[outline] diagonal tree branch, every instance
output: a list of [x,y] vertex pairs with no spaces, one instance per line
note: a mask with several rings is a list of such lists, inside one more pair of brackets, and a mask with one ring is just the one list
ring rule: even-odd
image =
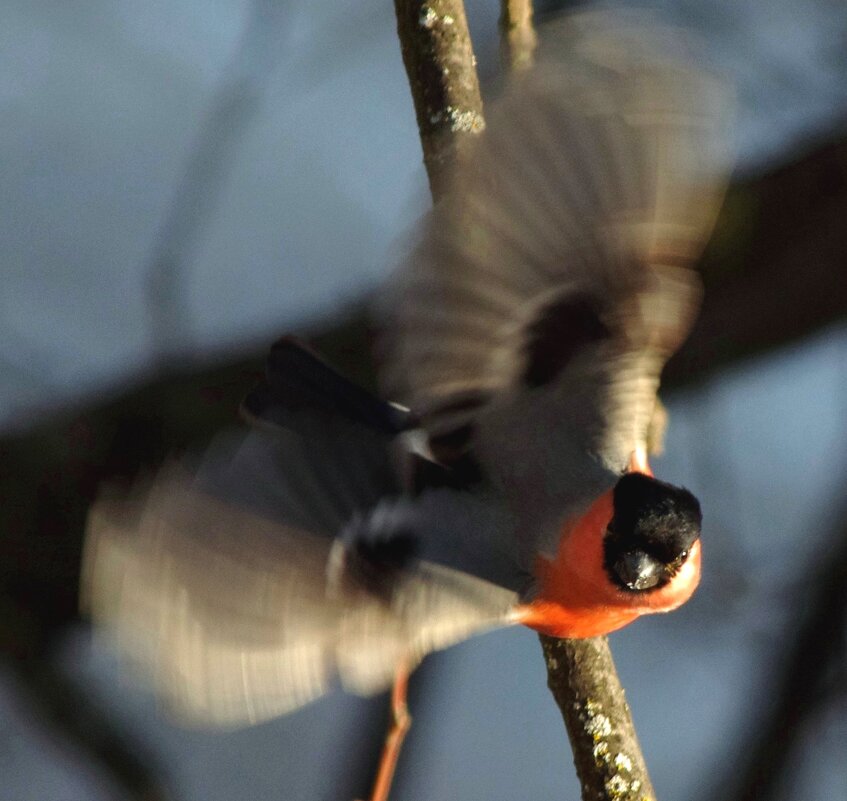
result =
[[[666,367],[662,377],[663,394],[688,385],[705,382],[731,367],[802,341],[847,318],[847,281],[843,278],[847,240],[847,135],[834,131],[832,139],[807,152],[789,154],[786,162],[761,175],[739,177],[731,184],[711,241],[700,265],[705,288],[704,305],[690,337]],[[320,347],[338,348],[338,341],[351,334],[364,342],[363,331],[369,325],[363,307],[350,308],[343,319],[327,320],[321,328]]]
[[[239,400],[261,374],[265,345],[257,344],[254,352],[238,357],[232,353],[220,354],[205,365],[182,369],[121,388],[109,401],[90,402],[41,419],[15,434],[5,433],[0,440],[0,496],[11,500],[0,507],[0,602],[11,598],[17,613],[0,616],[0,654],[17,658],[22,647],[44,651],[76,618],[79,553],[86,510],[100,481],[132,476],[144,465],[157,465],[168,451],[205,439],[234,419]],[[761,285],[756,301],[743,316],[729,317],[722,335],[736,346],[715,362],[706,360],[706,341],[695,334],[691,342],[696,356],[689,371],[675,370],[672,385],[708,378],[743,357],[770,352],[782,341],[781,332],[794,342],[847,313],[843,289],[843,255],[818,245],[822,232],[817,221],[835,219],[847,200],[844,168],[847,140],[840,138],[762,177],[733,186],[717,236],[725,243],[713,249],[708,264],[706,309],[734,303],[729,287],[742,280],[736,273],[750,271],[749,282]],[[370,326],[360,306],[339,317],[319,320],[305,334],[325,356],[344,365],[358,382],[373,385],[373,365],[361,357],[369,352]],[[742,208],[756,207],[759,235],[751,239],[745,261],[720,270],[720,253],[733,251],[732,238],[743,234],[733,222],[743,197]],[[829,190],[810,203],[818,175],[822,177],[829,164]],[[806,310],[802,305],[810,300],[817,279],[822,305]],[[781,316],[787,329],[758,313],[764,307]],[[767,266],[779,263],[779,282],[767,281]],[[797,247],[780,255],[778,242],[797,239]],[[801,257],[801,241],[815,259]],[[807,288],[808,275],[819,277]],[[803,628],[789,634],[792,642]],[[833,226],[827,235],[839,236]],[[735,779],[744,769],[734,768]],[[757,334],[770,332],[771,340]]]
[[[30,615],[0,616],[0,651],[18,655],[23,641],[42,651],[75,618],[76,602],[74,591],[85,510],[100,480],[134,474],[142,463],[156,463],[172,448],[204,438],[233,419],[238,400],[261,372],[263,345],[249,358],[237,359],[231,354],[219,355],[213,364],[160,376],[140,386],[129,386],[107,403],[66,410],[17,435],[4,434],[1,441],[0,495],[8,500],[0,510],[0,595],[13,597]],[[843,137],[763,177],[745,180],[733,186],[706,270],[707,290],[703,332],[694,334],[687,349],[690,362],[678,361],[670,366],[673,385],[709,376],[741,358],[764,352],[807,335],[847,313],[847,282],[843,281],[844,217],[847,201],[847,141]],[[345,319],[318,322],[320,349],[358,371],[356,378],[366,380],[372,366],[350,360],[367,352],[368,323],[359,309]]]
[[714,234],[701,264],[705,290],[703,308],[689,340],[669,363],[663,377],[663,385],[672,386],[704,380],[730,365],[807,337],[827,325],[844,318],[847,308],[847,280],[843,277],[847,245],[847,138],[842,135],[763,175],[739,179],[730,188]]

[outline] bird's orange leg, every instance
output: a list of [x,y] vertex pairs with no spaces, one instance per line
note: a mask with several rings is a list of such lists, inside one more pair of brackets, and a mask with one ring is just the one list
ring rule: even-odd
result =
[[376,777],[369,801],[388,801],[393,778],[403,742],[412,722],[407,705],[407,692],[409,673],[407,666],[402,662],[397,668],[391,695],[391,720],[387,733]]

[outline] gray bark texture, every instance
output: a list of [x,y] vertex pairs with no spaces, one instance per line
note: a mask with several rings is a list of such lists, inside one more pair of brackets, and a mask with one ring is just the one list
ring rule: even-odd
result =
[[410,84],[423,150],[424,160],[433,196],[436,200],[445,190],[450,175],[467,144],[484,129],[483,110],[473,50],[462,0],[395,0],[395,6],[401,50]]
[[566,640],[540,635],[541,642],[548,673],[548,685],[561,711],[573,750],[575,766],[582,789],[582,801],[653,801],[655,795],[638,741],[629,707],[619,680],[607,639],[603,637],[581,640]]

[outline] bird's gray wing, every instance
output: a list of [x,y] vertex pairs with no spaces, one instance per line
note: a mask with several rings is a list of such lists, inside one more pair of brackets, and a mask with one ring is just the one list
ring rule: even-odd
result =
[[[420,416],[437,455],[449,462],[470,447],[490,471],[536,447],[555,450],[580,473],[586,453],[594,454],[608,470],[620,471],[635,448],[645,448],[661,368],[688,332],[700,300],[699,280],[691,268],[709,235],[722,197],[727,160],[726,134],[729,102],[725,84],[694,65],[683,35],[654,26],[637,16],[588,14],[542,30],[541,60],[535,67],[511,80],[500,98],[487,106],[487,128],[448,192],[423,223],[415,249],[381,302],[385,388]],[[544,483],[546,466],[543,454],[531,482]],[[562,419],[570,421],[558,435],[552,433]]]
[[389,561],[355,546],[369,531],[390,539],[386,524],[391,503],[392,479],[384,445],[371,430],[303,413],[296,427],[254,431],[221,437],[198,464],[172,463],[127,499],[102,498],[90,512],[84,559],[82,603],[99,629],[113,636],[136,670],[150,678],[172,713],[187,723],[232,726],[255,722],[289,711],[325,693],[338,682],[351,691],[368,694],[387,688],[400,659],[413,666],[429,651],[449,645],[482,629],[504,623],[515,594],[450,568],[412,559]]

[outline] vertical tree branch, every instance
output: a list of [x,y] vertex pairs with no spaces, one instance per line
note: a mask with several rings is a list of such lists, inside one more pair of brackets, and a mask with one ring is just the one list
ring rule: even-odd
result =
[[483,110],[473,50],[462,0],[394,0],[402,54],[410,84],[422,145],[425,164],[433,197],[437,199],[444,191],[464,148],[484,127]]
[[573,750],[575,766],[582,788],[582,801],[646,801],[655,797],[624,692],[619,680],[607,639],[603,637],[581,640],[564,640],[540,635],[548,674],[548,685],[561,711]]
[[[574,751],[574,758],[585,801],[643,801],[655,797],[606,638],[565,641],[541,636],[548,672],[548,683],[563,716]],[[425,162],[434,199],[444,193],[466,142],[484,129],[482,106],[471,41],[461,0],[395,0],[399,38],[416,110]],[[536,39],[532,23],[532,0],[504,0],[500,24],[503,48],[510,69],[527,68],[532,62]]]
[[[584,801],[646,801],[655,795],[607,639],[603,637],[584,640],[562,640],[540,634],[548,675],[548,685],[562,714],[571,744]],[[538,39],[533,24],[533,0],[503,0],[500,21],[502,58],[505,68],[515,71],[531,68]]]
[[516,70],[526,69],[532,65],[537,44],[537,37],[533,23],[533,9],[532,0],[502,0],[501,13],[499,24],[501,32],[501,57],[504,65],[507,69]]

